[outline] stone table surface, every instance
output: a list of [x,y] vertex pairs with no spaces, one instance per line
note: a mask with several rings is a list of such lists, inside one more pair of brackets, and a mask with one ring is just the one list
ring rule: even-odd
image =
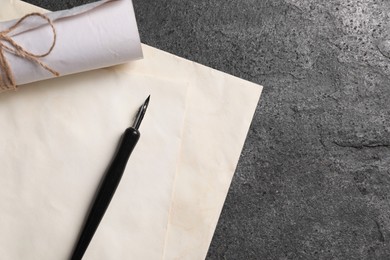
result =
[[[240,0],[133,0],[142,42],[183,57],[262,85],[264,89],[208,254],[207,259],[390,259],[390,49],[390,2],[382,0]],[[28,2],[53,10],[67,8],[87,2],[79,0],[52,1],[48,0],[28,0]]]

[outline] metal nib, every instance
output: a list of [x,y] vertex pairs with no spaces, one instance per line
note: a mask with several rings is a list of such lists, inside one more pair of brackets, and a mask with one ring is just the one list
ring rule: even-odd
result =
[[150,98],[150,94],[147,99],[146,99],[144,103],[140,108],[137,114],[134,122],[133,127],[134,128],[138,130],[143,119],[149,103]]

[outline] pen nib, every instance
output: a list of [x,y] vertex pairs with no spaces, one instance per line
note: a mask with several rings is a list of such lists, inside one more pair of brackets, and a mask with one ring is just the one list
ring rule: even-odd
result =
[[141,123],[143,119],[149,103],[150,98],[150,94],[147,99],[146,99],[144,103],[140,108],[136,116],[133,126],[133,128],[137,129],[139,128]]

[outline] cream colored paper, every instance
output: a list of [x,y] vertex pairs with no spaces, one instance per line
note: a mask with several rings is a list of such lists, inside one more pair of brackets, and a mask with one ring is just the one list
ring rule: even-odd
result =
[[[81,225],[98,184],[115,151],[120,135],[130,123],[138,107],[150,92],[152,101],[141,128],[142,137],[129,161],[129,165],[107,213],[89,248],[85,259],[123,259],[128,257],[132,259],[158,259],[162,252],[176,166],[180,145],[181,127],[185,106],[186,86],[181,83],[134,75],[130,76],[108,70],[101,70],[56,80],[47,81],[34,85],[36,89],[24,88],[17,93],[7,93],[0,97],[0,126],[2,130],[0,157],[1,166],[0,203],[2,209],[0,221],[0,250],[4,259],[67,259],[77,238]],[[143,247],[148,243],[148,251]]]
[[175,182],[175,187],[163,259],[204,259],[207,253],[233,175],[256,107],[263,87],[195,63],[147,46],[143,45],[144,60],[126,64],[118,67],[125,72],[137,72],[156,77],[163,77],[187,80],[189,84],[189,89],[182,144],[181,157]]
[[[51,68],[59,72],[62,76],[114,65],[141,58],[142,54],[141,45],[138,32],[131,0],[105,0],[66,10],[46,14],[53,22],[56,29],[57,40],[53,51],[47,56],[39,59]],[[46,53],[53,41],[53,35],[51,27],[41,17],[30,17],[20,24],[10,35],[17,43],[30,52],[37,54]],[[31,61],[19,57],[6,51],[5,54],[15,77],[16,84],[19,85],[54,77],[51,73]],[[17,22],[14,21],[0,23],[0,31],[5,30]],[[7,14],[4,18],[8,18],[11,14]]]
[[[127,74],[119,71],[113,67],[41,82],[19,87],[19,91],[4,93],[0,96],[0,126],[2,130],[0,156],[1,171],[0,194],[0,251],[3,259],[68,259],[71,253],[97,187],[113,155],[122,133],[132,122],[134,115],[147,96],[151,94],[151,102],[141,128],[141,138],[133,154],[112,202],[86,254],[84,259],[159,259],[163,251],[173,186],[179,155],[187,91],[186,81],[161,79],[137,73]],[[7,15],[13,10],[8,1],[0,0],[1,6],[8,6]]]
[[[175,186],[168,231],[166,235],[164,252],[161,257],[165,259],[203,259],[206,254],[239,156],[247,131],[261,92],[261,87],[175,56],[147,46],[143,44],[144,59],[114,68],[129,75],[138,74],[160,78],[182,80],[188,83],[189,89],[183,134],[183,139]],[[19,15],[36,10],[33,6],[17,1],[13,1],[12,10],[16,9]],[[124,254],[120,257],[113,257],[117,248],[103,248],[101,253],[108,259],[133,259]],[[149,251],[149,244],[144,244],[142,250]],[[159,258],[137,258],[141,259],[161,259]],[[111,239],[115,234],[106,238]]]

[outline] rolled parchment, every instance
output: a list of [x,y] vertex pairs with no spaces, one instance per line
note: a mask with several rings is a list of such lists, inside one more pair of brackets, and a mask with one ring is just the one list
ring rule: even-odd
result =
[[[13,76],[15,85],[20,85],[55,77],[54,70],[61,76],[115,65],[142,58],[141,45],[131,0],[105,0],[77,7],[72,9],[44,14],[49,19],[44,19],[37,15],[29,16],[18,24],[12,31],[7,33],[20,19],[0,23],[0,36],[2,32],[24,50],[35,55],[47,53],[54,42],[54,46],[49,54],[43,57],[31,58],[21,55],[17,55],[18,50],[9,42],[0,37],[0,47],[8,64]],[[6,72],[0,58],[0,70],[2,79],[6,78]],[[6,90],[11,87],[3,85],[2,90]],[[43,64],[51,69],[44,68]]]

